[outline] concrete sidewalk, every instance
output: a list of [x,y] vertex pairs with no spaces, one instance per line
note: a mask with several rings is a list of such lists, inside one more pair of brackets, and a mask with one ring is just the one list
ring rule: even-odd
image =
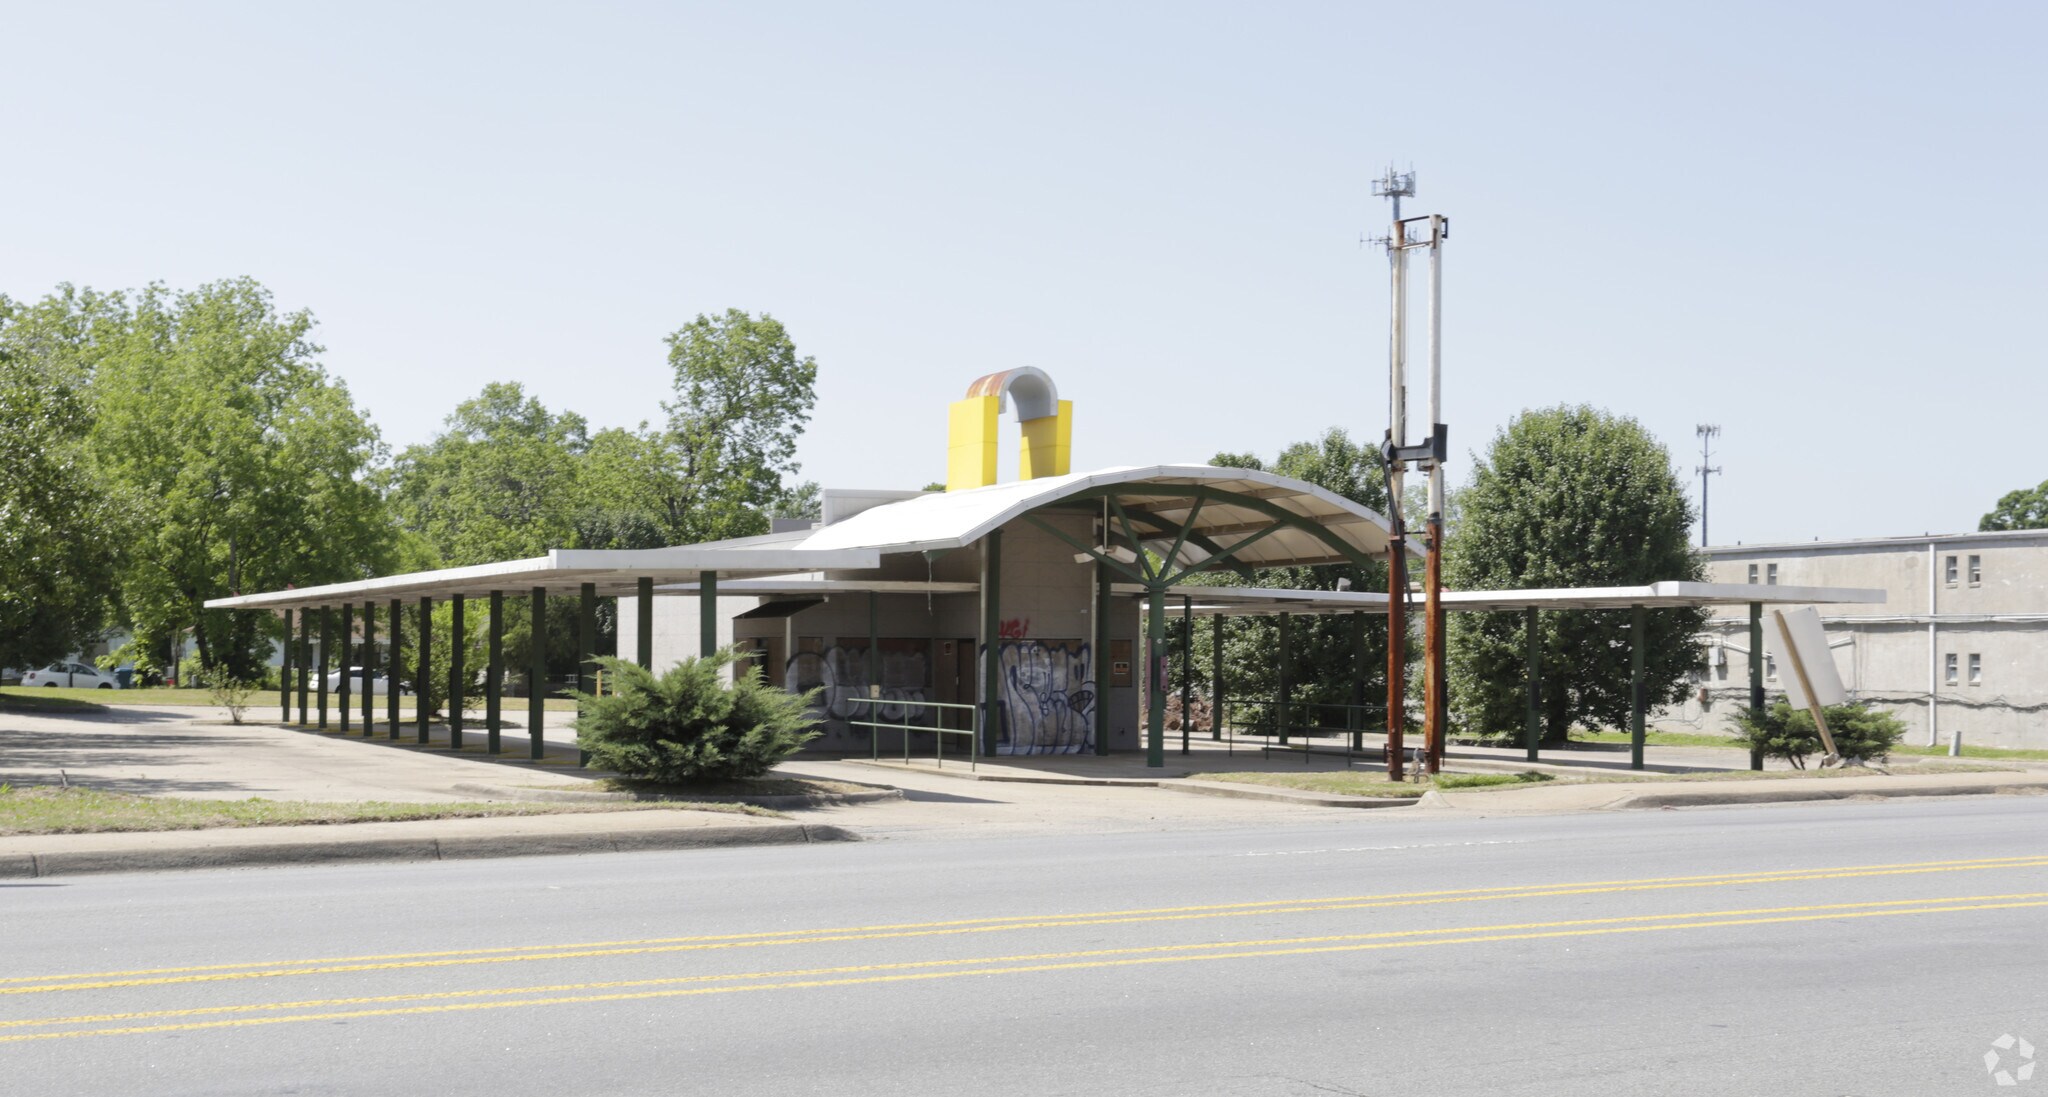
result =
[[[778,774],[898,787],[902,799],[804,808],[799,821],[677,809],[374,823],[0,838],[0,876],[17,878],[72,873],[365,860],[443,859],[884,838],[942,839],[969,831],[1041,835],[1186,830],[1425,815],[1535,814],[1822,799],[2044,791],[2048,772],[1923,774],[1687,783],[1600,782],[1430,793],[1419,800],[1346,796],[1203,780],[1200,775],[1238,770],[1277,772],[1342,768],[1344,760],[1197,741],[1161,769],[1147,768],[1142,755],[999,758],[969,769],[964,761],[875,764],[867,759],[798,759],[779,768]],[[444,802],[535,798],[552,790],[583,790],[603,775],[580,769],[567,727],[550,728],[543,763],[525,762],[526,738],[507,735],[501,760],[482,755],[482,737],[471,732],[462,751],[449,750],[445,728],[436,728],[431,746],[415,746],[409,726],[400,740],[340,735],[257,721],[235,727],[219,710],[121,707],[93,715],[0,714],[0,783],[78,785],[149,795],[197,798]],[[1651,748],[1650,758],[1662,769],[1746,768],[1746,754],[1703,748]],[[1626,756],[1595,749],[1585,764],[1544,766],[1581,775],[1626,774]],[[1496,760],[1469,747],[1453,752],[1454,767]],[[1400,810],[1360,812],[1370,805]]]

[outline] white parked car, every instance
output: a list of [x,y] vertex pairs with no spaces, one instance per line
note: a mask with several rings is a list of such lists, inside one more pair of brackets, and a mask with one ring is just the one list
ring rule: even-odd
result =
[[[361,697],[364,690],[364,667],[349,667],[347,672],[349,689],[352,696]],[[369,679],[371,696],[389,696],[389,681],[387,672],[373,672]],[[327,676],[327,686],[330,693],[338,693],[342,680],[342,671],[331,671]],[[399,696],[412,696],[412,690],[401,688]]]
[[113,671],[99,669],[85,663],[65,662],[29,671],[23,675],[22,686],[35,686],[110,689],[121,688]]

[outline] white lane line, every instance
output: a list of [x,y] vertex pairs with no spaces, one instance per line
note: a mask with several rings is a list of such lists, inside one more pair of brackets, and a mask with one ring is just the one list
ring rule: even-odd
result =
[[1377,851],[1393,851],[1418,849],[1527,844],[1529,840],[1482,840],[1461,842],[1343,847],[1297,850],[1259,851],[1243,853],[1236,855],[1245,857],[1288,856]]

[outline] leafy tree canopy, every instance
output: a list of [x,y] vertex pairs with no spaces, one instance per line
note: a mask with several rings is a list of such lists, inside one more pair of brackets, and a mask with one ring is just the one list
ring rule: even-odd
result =
[[2048,480],[2034,488],[2017,490],[2002,496],[1994,509],[1982,517],[1978,529],[1982,531],[2048,529]]
[[[1459,498],[1459,519],[1446,543],[1446,584],[1466,590],[1633,585],[1665,580],[1701,580],[1705,565],[1687,541],[1693,510],[1672,468],[1668,451],[1636,421],[1582,405],[1526,411],[1496,435]],[[1625,726],[1630,713],[1628,611],[1543,612],[1539,634],[1544,674],[1543,720],[1545,741],[1562,741],[1572,725]],[[1512,614],[1454,614],[1449,641],[1453,700],[1468,734],[1519,737],[1525,714],[1522,618]],[[1705,612],[1693,609],[1664,609],[1649,612],[1645,663],[1648,700],[1653,705],[1679,701],[1700,658],[1694,637],[1704,625]]]
[[14,303],[0,296],[0,666],[26,668],[64,656],[90,642],[101,627],[115,576],[115,515],[105,493],[88,469],[84,443],[90,428],[89,406],[78,388],[80,373],[57,346],[46,344],[35,317],[22,318]]
[[577,515],[586,508],[580,489],[582,466],[591,444],[585,419],[571,412],[553,413],[516,383],[488,383],[477,397],[464,402],[446,419],[446,429],[427,443],[411,446],[400,454],[390,474],[389,499],[397,521],[435,551],[438,566],[456,567],[542,555],[574,544]]
[[[118,550],[117,595],[141,648],[162,653],[189,628],[202,666],[249,679],[257,674],[275,624],[256,615],[201,610],[204,601],[239,591],[358,578],[387,565],[392,538],[381,500],[365,476],[380,454],[376,433],[343,387],[320,367],[309,312],[279,314],[267,290],[251,279],[234,279],[177,292],[155,283],[136,293],[102,293],[65,286],[34,305],[10,307],[10,351],[30,358],[54,383],[79,386],[92,424],[85,440],[92,474],[122,520],[117,531],[97,540]],[[88,537],[72,544],[74,554],[91,553]]]
[[783,324],[764,313],[758,318],[733,308],[718,317],[701,315],[667,337],[675,397],[662,405],[668,417],[663,429],[607,430],[592,440],[590,466],[594,495],[609,507],[655,515],[669,544],[687,544],[765,533],[771,512],[802,516],[814,505],[804,485],[784,486],[800,469],[793,456],[815,402],[816,361],[799,356]]

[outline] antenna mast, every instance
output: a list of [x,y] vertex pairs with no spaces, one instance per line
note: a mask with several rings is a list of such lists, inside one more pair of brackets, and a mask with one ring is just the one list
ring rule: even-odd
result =
[[[1441,248],[1449,233],[1449,219],[1439,215],[1403,219],[1399,202],[1415,194],[1415,172],[1396,172],[1390,165],[1384,176],[1372,183],[1372,194],[1392,201],[1391,235],[1377,240],[1388,249],[1391,269],[1390,384],[1389,430],[1382,446],[1382,460],[1387,473],[1390,518],[1389,573],[1388,722],[1386,754],[1389,777],[1398,780],[1403,776],[1403,742],[1406,722],[1407,540],[1402,498],[1405,469],[1412,463],[1428,475],[1426,534],[1424,681],[1424,767],[1432,774],[1440,769],[1447,724],[1447,689],[1444,610],[1440,599],[1445,499],[1442,467],[1447,453],[1447,429],[1442,420],[1441,387]],[[1420,444],[1410,445],[1407,432],[1407,252],[1426,249],[1429,262],[1428,332],[1430,433]]]
[[1712,457],[1711,445],[1722,429],[1715,424],[1701,424],[1696,426],[1696,433],[1700,439],[1701,451],[1701,464],[1695,468],[1701,479],[1700,544],[1702,548],[1708,547],[1708,476],[1722,473],[1722,467],[1709,465]]

